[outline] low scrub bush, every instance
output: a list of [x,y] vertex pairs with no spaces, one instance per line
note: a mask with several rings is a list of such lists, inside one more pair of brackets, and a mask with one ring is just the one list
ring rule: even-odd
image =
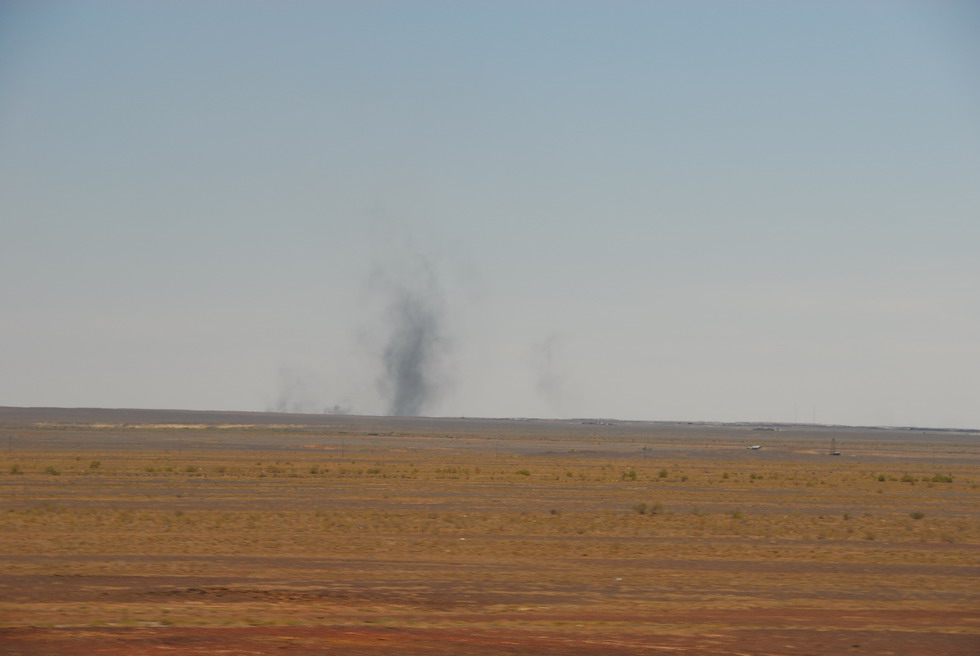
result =
[[644,515],[654,515],[661,514],[663,510],[662,503],[657,502],[650,504],[642,503],[634,504],[633,509],[637,514]]

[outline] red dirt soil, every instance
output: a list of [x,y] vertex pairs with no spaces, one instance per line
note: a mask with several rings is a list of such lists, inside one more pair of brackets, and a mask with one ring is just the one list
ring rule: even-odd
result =
[[[790,627],[783,629],[719,629],[694,635],[659,634],[654,626],[590,636],[572,630],[492,632],[454,629],[423,629],[375,627],[280,627],[200,628],[172,627],[122,628],[0,629],[0,654],[7,656],[150,656],[168,654],[192,656],[272,654],[370,656],[385,654],[440,656],[445,655],[495,656],[505,654],[585,656],[604,654],[622,656],[659,654],[697,654],[701,656],[753,656],[846,654],[976,656],[980,651],[976,636],[918,632],[857,630],[845,628],[833,631],[802,628],[798,625],[825,622],[825,617],[809,618],[805,612],[782,613]],[[710,612],[682,617],[674,613],[664,619],[670,622],[707,622],[737,626],[747,614]],[[942,625],[943,617],[918,618],[923,624]],[[895,622],[894,613],[883,613],[882,621]],[[766,612],[767,620],[773,621],[772,613]]]

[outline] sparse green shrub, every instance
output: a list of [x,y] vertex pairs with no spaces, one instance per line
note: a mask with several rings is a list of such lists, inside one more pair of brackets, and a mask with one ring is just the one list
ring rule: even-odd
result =
[[737,509],[730,512],[731,517],[735,519],[742,519],[744,518],[744,514],[739,510]]
[[658,472],[658,477],[661,478],[667,478],[669,474],[668,470],[664,469],[663,469]]
[[23,473],[19,464],[15,464],[10,467],[10,474],[16,475],[21,474]]
[[953,483],[953,477],[950,475],[942,475],[936,474],[938,475],[933,476],[931,480],[932,482],[949,483]]
[[622,473],[622,480],[630,480],[635,481],[637,478],[637,472],[634,470],[629,470]]
[[729,479],[730,477],[729,473],[728,472],[724,472],[722,475],[722,478],[725,479]]
[[45,468],[45,473],[52,475],[60,475],[61,472],[54,467],[53,466],[49,466]]
[[917,479],[909,474],[905,474],[900,478],[901,482],[906,482],[914,484],[915,483]]
[[530,476],[530,471],[526,469],[516,470],[515,474],[526,476]]
[[883,482],[887,480],[887,477],[883,474],[879,474],[876,481]]
[[97,469],[101,466],[101,462],[97,460],[92,460],[89,465],[89,469],[93,470]]
[[924,518],[925,514],[922,512],[918,511],[914,511],[909,514],[909,515],[912,519],[917,520]]

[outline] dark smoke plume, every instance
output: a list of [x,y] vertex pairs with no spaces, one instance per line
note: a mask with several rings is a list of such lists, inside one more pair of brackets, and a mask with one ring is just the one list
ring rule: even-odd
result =
[[387,414],[394,416],[417,416],[432,408],[444,389],[445,361],[449,349],[444,330],[445,313],[443,295],[431,262],[417,255],[415,261],[395,279],[391,271],[375,277],[386,297],[385,319],[387,326],[385,344],[382,351],[383,377],[377,382],[387,405]]

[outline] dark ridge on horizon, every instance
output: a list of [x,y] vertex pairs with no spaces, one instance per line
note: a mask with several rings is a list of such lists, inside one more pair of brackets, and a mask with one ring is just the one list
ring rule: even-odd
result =
[[401,416],[253,411],[78,407],[42,406],[0,406],[0,425],[12,425],[16,423],[72,422],[79,423],[146,423],[259,424],[327,425],[357,420],[373,421],[386,423],[401,422],[416,424],[427,422],[471,421],[476,423],[491,422],[527,422],[586,425],[591,426],[618,425],[679,425],[742,428],[766,427],[803,430],[822,429],[846,429],[912,431],[951,433],[980,433],[978,428],[950,428],[915,426],[856,426],[841,424],[820,424],[785,422],[621,419],[611,418],[487,417],[455,416]]

